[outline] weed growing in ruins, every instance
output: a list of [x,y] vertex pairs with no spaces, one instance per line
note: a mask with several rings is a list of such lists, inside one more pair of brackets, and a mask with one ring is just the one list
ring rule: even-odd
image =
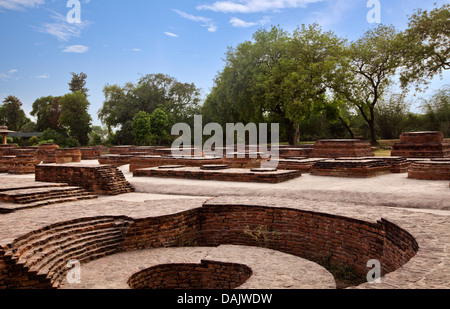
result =
[[246,226],[244,230],[244,234],[249,236],[253,238],[259,245],[261,247],[269,247],[270,244],[273,244],[280,240],[280,233],[276,231],[269,231],[268,227],[266,226],[260,225],[255,229],[251,229],[250,226]]

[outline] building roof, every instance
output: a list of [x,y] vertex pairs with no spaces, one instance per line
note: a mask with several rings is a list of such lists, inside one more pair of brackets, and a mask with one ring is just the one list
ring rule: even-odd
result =
[[0,133],[16,133],[13,131],[8,130],[8,127],[6,126],[0,126]]

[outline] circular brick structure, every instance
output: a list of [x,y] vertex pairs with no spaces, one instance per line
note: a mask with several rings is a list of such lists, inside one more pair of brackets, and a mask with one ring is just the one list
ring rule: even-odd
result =
[[55,160],[56,164],[60,164],[73,163],[81,162],[82,155],[80,150],[78,149],[59,149],[55,150]]
[[155,266],[133,275],[128,282],[129,286],[133,289],[234,289],[245,283],[252,276],[252,270],[246,265],[203,260],[200,264],[168,264]]

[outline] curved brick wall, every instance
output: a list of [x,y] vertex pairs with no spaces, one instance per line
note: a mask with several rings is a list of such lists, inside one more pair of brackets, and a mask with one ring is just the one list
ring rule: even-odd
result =
[[[197,246],[216,246],[224,244],[252,246],[259,246],[291,254],[317,262],[327,261],[328,267],[337,268],[351,265],[356,273],[365,277],[369,270],[366,266],[369,260],[377,259],[381,262],[383,275],[398,269],[415,256],[419,247],[413,236],[393,223],[383,220],[374,223],[338,216],[286,208],[276,208],[257,206],[205,204],[203,207],[171,215],[141,219],[119,218],[115,217],[83,219],[67,223],[60,223],[29,234],[16,240],[6,248],[0,248],[0,288],[31,287],[49,287],[64,276],[64,261],[74,258],[88,261],[121,251],[130,251],[151,248]],[[46,258],[45,264],[54,266],[41,268],[38,272],[23,265],[40,265],[40,258]],[[37,248],[44,248],[46,255],[34,254]],[[52,272],[58,275],[50,281],[46,278],[49,273],[52,279]],[[22,259],[20,264],[16,264],[19,257]]]
[[247,266],[239,264],[208,261],[203,260],[200,264],[173,264],[161,265],[144,270],[132,276],[128,282],[129,286],[133,289],[234,289],[240,286],[248,280],[252,274],[252,270]]

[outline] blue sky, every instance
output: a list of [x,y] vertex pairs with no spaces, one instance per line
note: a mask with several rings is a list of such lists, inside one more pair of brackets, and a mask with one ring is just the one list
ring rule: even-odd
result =
[[[96,115],[103,103],[104,97],[102,91],[106,83],[123,85],[128,82],[136,82],[143,74],[162,73],[170,75],[182,82],[194,83],[201,88],[204,96],[208,94],[215,76],[224,67],[223,59],[228,46],[233,46],[250,39],[255,31],[262,27],[268,28],[272,25],[280,25],[285,31],[292,31],[299,25],[317,22],[326,30],[332,30],[338,35],[351,40],[357,39],[367,30],[375,25],[368,22],[367,15],[371,9],[368,5],[369,0],[177,0],[158,1],[138,0],[125,1],[80,0],[81,23],[68,23],[67,16],[72,7],[67,7],[68,0],[0,0],[0,100],[9,95],[15,95],[23,102],[25,111],[29,113],[36,98],[49,95],[58,96],[69,92],[67,85],[71,78],[70,72],[88,74],[87,86],[90,90],[91,113],[95,124],[100,124]],[[409,16],[418,8],[431,9],[435,1],[439,6],[449,0],[379,0],[381,7],[381,23],[391,24],[402,30],[406,28]],[[448,71],[441,81],[438,77],[430,88],[430,92],[450,82]]]

